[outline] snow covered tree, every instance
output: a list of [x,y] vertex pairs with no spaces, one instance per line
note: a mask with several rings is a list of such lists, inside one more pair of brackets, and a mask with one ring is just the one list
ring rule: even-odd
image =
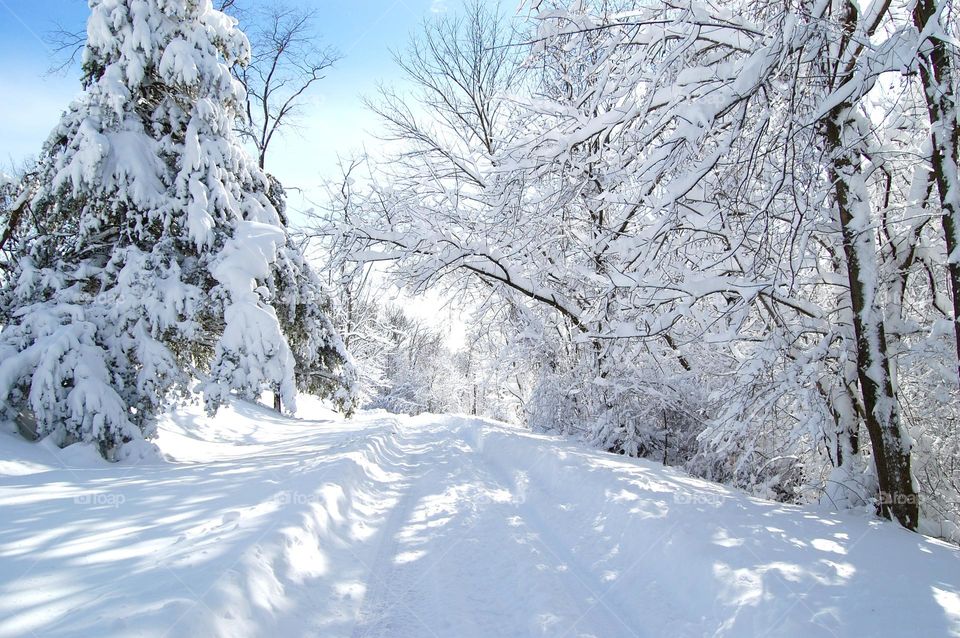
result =
[[[283,329],[303,316],[302,309],[281,322],[270,302],[270,286],[288,275],[275,267],[280,257],[293,264],[287,236],[269,194],[270,182],[234,137],[233,129],[244,94],[229,68],[249,56],[248,42],[232,18],[212,9],[210,0],[92,0],[83,60],[83,93],[68,109],[44,146],[34,179],[23,183],[20,198],[29,211],[16,231],[15,267],[2,289],[3,330],[0,334],[0,399],[5,414],[32,411],[41,435],[54,435],[62,445],[77,440],[97,442],[104,456],[114,459],[126,443],[154,435],[156,415],[193,388],[197,376],[209,410],[215,410],[232,392],[251,400],[267,390],[279,389],[289,409],[294,407],[296,358]],[[309,359],[312,366],[343,364],[343,356]],[[301,308],[300,299],[286,307]],[[334,343],[329,334],[318,338]]]
[[859,56],[885,16],[886,6],[879,3],[862,14],[854,3],[848,0],[839,0],[834,7],[840,35],[827,49],[834,73],[830,79],[833,90],[843,90],[846,97],[832,107],[822,121],[827,151],[830,156],[829,174],[833,187],[832,199],[838,213],[852,309],[860,389],[864,410],[864,419],[872,444],[879,485],[882,512],[895,517],[906,527],[916,529],[918,522],[918,501],[911,472],[910,439],[901,421],[899,400],[895,389],[881,299],[876,242],[872,226],[874,217],[862,158],[869,155],[863,133],[868,127],[865,114],[861,113],[859,101],[871,88],[871,83],[856,77]]
[[[268,282],[270,293],[268,299],[277,315],[294,357],[296,385],[299,391],[332,399],[339,409],[347,414],[352,413],[358,400],[357,375],[351,356],[332,322],[333,309],[330,295],[317,274],[293,239],[288,235],[285,244],[279,248],[273,276]],[[268,193],[270,201],[285,222],[286,204],[284,189],[273,176],[267,175],[270,185]],[[275,391],[275,408],[280,410],[280,393]]]
[[[522,45],[482,11],[471,9],[461,23],[444,17],[399,62],[415,89],[403,97],[389,92],[374,105],[397,152],[373,172],[368,195],[356,195],[338,230],[357,259],[390,263],[397,280],[418,290],[438,284],[521,312],[509,324],[516,334],[506,343],[519,350],[534,384],[523,392],[527,424],[580,435],[614,452],[667,458],[700,474],[783,500],[822,498],[842,507],[870,504],[912,529],[919,522],[911,440],[926,432],[924,498],[933,499],[951,471],[948,414],[958,395],[942,388],[937,366],[946,359],[955,373],[956,355],[945,350],[944,317],[956,335],[955,311],[948,308],[953,252],[950,235],[952,161],[956,82],[951,73],[951,3],[930,3],[913,12],[883,0],[861,7],[847,1],[786,4],[733,0],[724,3],[533,2]],[[921,94],[910,74],[917,64],[931,72],[920,76]]]
[[960,88],[960,55],[957,50],[957,12],[952,2],[936,2],[932,0],[918,0],[913,6],[913,24],[923,37],[918,47],[919,74],[929,118],[931,148],[930,146],[931,179],[936,185],[941,207],[941,222],[946,249],[953,309],[953,328],[957,362],[958,382],[960,382],[960,110],[957,93]]
[[9,268],[11,259],[7,247],[13,244],[13,234],[19,225],[19,218],[22,214],[22,208],[17,201],[18,187],[19,180],[0,171],[0,228],[2,232],[0,236],[0,279]]

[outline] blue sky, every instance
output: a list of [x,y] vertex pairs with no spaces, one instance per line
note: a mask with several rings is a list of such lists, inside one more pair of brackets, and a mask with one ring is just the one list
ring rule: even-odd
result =
[[[344,57],[311,94],[298,129],[274,144],[281,153],[273,152],[268,168],[286,183],[310,189],[319,181],[321,174],[335,171],[337,153],[345,154],[372,141],[367,132],[376,127],[376,120],[363,109],[359,96],[373,94],[378,81],[392,82],[395,70],[389,50],[403,47],[421,22],[437,11],[455,10],[460,0],[289,0],[296,4],[316,7],[320,30],[325,42],[339,49]],[[79,90],[78,69],[57,75],[47,73],[57,57],[43,38],[59,23],[72,30],[83,28],[88,10],[86,0],[0,0],[0,89],[7,98],[0,101],[0,167],[38,153],[42,143],[64,108]]]

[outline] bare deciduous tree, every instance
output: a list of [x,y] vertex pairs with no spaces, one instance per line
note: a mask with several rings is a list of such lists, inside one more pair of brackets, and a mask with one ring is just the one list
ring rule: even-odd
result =
[[340,59],[340,55],[334,48],[321,46],[314,12],[303,8],[277,3],[247,9],[233,0],[222,0],[221,9],[237,18],[247,33],[251,46],[251,59],[247,64],[234,67],[234,74],[246,89],[245,119],[238,127],[238,133],[256,149],[260,167],[265,169],[268,150],[277,134],[285,128],[293,125],[299,108],[303,106],[307,91]]

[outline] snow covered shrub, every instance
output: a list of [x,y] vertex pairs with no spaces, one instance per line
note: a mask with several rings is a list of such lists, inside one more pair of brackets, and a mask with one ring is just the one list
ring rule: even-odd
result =
[[698,395],[682,378],[667,379],[648,374],[638,377],[628,377],[611,386],[609,406],[597,419],[593,434],[593,444],[616,453],[659,460],[665,464],[683,466],[697,452],[697,436],[703,428]]
[[389,306],[382,311],[381,324],[383,346],[378,353],[380,359],[377,378],[370,391],[367,407],[397,413],[414,415],[426,412],[444,412],[452,408],[450,392],[445,392],[445,382],[453,375],[450,366],[450,353],[445,347],[443,334],[408,314],[401,307]]
[[577,350],[543,347],[548,354],[539,367],[539,378],[528,403],[528,423],[535,429],[579,436],[593,445],[617,454],[658,460],[671,465],[685,465],[698,451],[697,437],[704,428],[702,416],[704,400],[692,377],[678,374],[669,377],[653,366],[625,365],[626,361],[643,362],[642,357],[632,348],[617,347],[605,350],[599,363],[594,344],[581,344]]
[[584,394],[582,380],[572,374],[542,374],[533,389],[526,406],[527,414],[527,423],[534,431],[545,432],[555,432],[567,435],[575,434],[585,436],[589,435],[590,406],[585,405],[590,394]]
[[[113,458],[124,443],[153,435],[155,415],[190,390],[195,375],[202,376],[208,409],[214,410],[231,391],[252,399],[265,390],[279,390],[288,409],[294,406],[297,358],[315,367],[345,365],[346,357],[332,333],[320,333],[316,340],[298,339],[295,353],[282,329],[310,315],[310,330],[320,323],[321,308],[305,312],[299,299],[287,305],[282,322],[271,304],[270,286],[283,281],[283,292],[310,279],[306,265],[296,257],[269,193],[269,180],[241,148],[232,131],[242,99],[242,88],[231,75],[229,66],[248,57],[248,43],[232,19],[212,9],[210,0],[92,0],[83,63],[83,93],[68,109],[44,146],[34,181],[24,182],[19,197],[30,212],[19,219],[12,276],[3,283],[0,343],[0,406],[7,416],[26,411],[34,413],[40,435],[54,435],[61,444],[76,440],[97,442],[105,456]],[[337,383],[300,385],[330,391]],[[322,354],[304,355],[313,346]]]
[[960,402],[954,391],[953,375],[954,370],[941,362],[950,360],[949,321],[940,321],[941,326],[911,344],[910,350],[901,357],[898,378],[903,410],[910,420],[910,432],[914,442],[914,473],[921,493],[921,528],[924,532],[956,543],[960,542],[960,422]]

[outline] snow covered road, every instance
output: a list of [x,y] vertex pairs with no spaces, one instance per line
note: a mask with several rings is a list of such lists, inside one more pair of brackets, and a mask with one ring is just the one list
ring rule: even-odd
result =
[[594,636],[960,636],[960,555],[954,548],[857,514],[834,515],[757,500],[652,464],[587,450],[575,444],[498,424],[458,417],[402,417],[367,412],[346,423],[314,404],[300,411],[310,419],[288,420],[257,406],[240,403],[211,420],[194,411],[179,412],[164,423],[158,444],[168,459],[109,466],[88,449],[55,450],[0,434],[0,636],[323,636],[381,637]]

